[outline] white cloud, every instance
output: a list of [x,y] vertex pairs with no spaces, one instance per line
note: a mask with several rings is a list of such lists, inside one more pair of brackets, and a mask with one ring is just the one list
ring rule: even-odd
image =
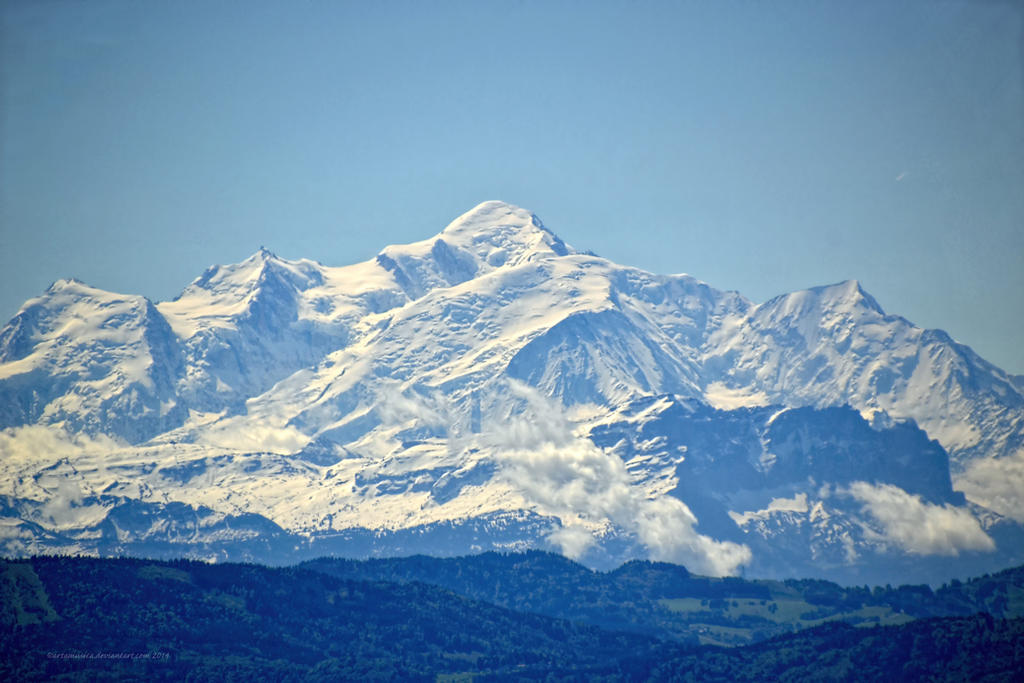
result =
[[875,484],[859,481],[853,483],[845,492],[863,504],[863,511],[869,514],[880,527],[880,531],[869,532],[869,538],[885,545],[895,545],[912,554],[957,556],[960,551],[970,550],[989,551],[995,550],[995,544],[968,510],[950,505],[936,505],[924,502],[919,496],[911,494],[900,488],[889,484]]
[[[13,483],[6,493],[43,502],[30,518],[52,528],[71,527],[95,520],[104,514],[104,508],[99,504],[83,506],[85,496],[96,493],[83,480],[77,468],[84,466],[91,471],[102,469],[102,456],[124,448],[124,444],[104,435],[93,436],[69,433],[58,427],[33,425],[10,428],[0,431],[0,479]],[[31,463],[36,475],[30,478],[17,474],[25,469],[26,463]]]
[[684,502],[666,496],[652,499],[633,483],[621,459],[596,447],[591,441],[573,434],[573,426],[564,416],[562,408],[528,387],[514,382],[508,391],[525,407],[502,427],[482,436],[498,455],[504,478],[531,501],[558,515],[563,521],[563,526],[548,537],[570,557],[579,557],[594,541],[585,539],[586,523],[593,527],[607,521],[634,534],[648,549],[652,559],[682,563],[697,572],[714,575],[732,575],[752,558],[748,547],[734,543],[717,541],[695,531],[697,520]]
[[956,480],[956,488],[964,492],[971,501],[1020,523],[1024,523],[1024,452],[1019,452],[1013,456],[997,459],[982,459],[974,461]]
[[40,462],[53,462],[66,457],[70,458],[87,453],[92,454],[108,452],[121,448],[124,444],[104,435],[90,436],[82,434],[71,434],[59,428],[39,425],[28,425],[0,430],[0,460],[6,462],[32,460]]
[[[40,511],[43,520],[49,526],[59,528],[67,526],[73,526],[80,521],[81,511],[77,509],[83,501],[83,493],[78,483],[70,479],[62,478],[56,480],[52,488],[51,495],[44,503]],[[100,506],[92,506],[91,511]]]
[[383,424],[391,426],[398,426],[413,422],[430,427],[451,425],[447,406],[438,399],[414,393],[407,397],[397,381],[384,386],[377,396],[374,405],[377,415]]
[[196,443],[237,451],[264,452],[287,454],[299,451],[309,442],[309,437],[293,426],[276,427],[271,424],[261,423],[241,417],[224,418],[200,433]]
[[548,536],[548,540],[559,547],[564,555],[571,558],[579,558],[596,543],[596,539],[590,531],[579,525],[571,524],[554,529]]

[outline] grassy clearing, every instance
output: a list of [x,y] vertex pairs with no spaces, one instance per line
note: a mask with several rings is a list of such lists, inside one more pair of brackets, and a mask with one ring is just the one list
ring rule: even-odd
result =
[[779,624],[786,624],[802,622],[801,615],[814,610],[815,606],[803,600],[786,598],[769,600],[738,598],[725,600],[725,607],[714,608],[709,605],[712,601],[693,598],[661,599],[660,604],[673,611],[692,613],[709,612],[727,619],[737,619],[745,615],[761,618]]
[[[820,608],[802,599],[782,597],[769,600],[740,598],[724,600],[724,608],[720,600],[714,608],[710,600],[694,598],[663,599],[659,603],[673,612],[690,614],[693,618],[693,625],[699,627],[701,640],[710,644],[734,644],[737,637],[750,639],[752,628],[738,626],[734,627],[723,625],[722,621],[738,621],[744,617],[760,619],[780,625],[789,625],[797,629],[809,628],[831,621],[842,620],[857,626],[896,625],[912,621],[912,617],[894,610],[887,606],[866,606],[854,611],[840,612],[817,618],[807,618],[803,616],[815,612]],[[706,615],[707,623],[701,621],[701,614]]]
[[677,598],[673,599],[664,599],[658,602],[673,612],[695,612],[708,611],[707,602],[709,601],[695,598]]

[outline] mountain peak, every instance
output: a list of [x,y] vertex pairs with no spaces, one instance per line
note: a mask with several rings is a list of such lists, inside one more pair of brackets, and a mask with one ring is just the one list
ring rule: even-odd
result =
[[885,315],[884,311],[873,297],[865,291],[858,280],[850,279],[836,283],[793,292],[775,297],[759,307],[760,311],[773,311],[772,315],[795,316],[803,316],[812,310],[829,310],[834,312],[868,310],[878,315]]
[[486,201],[455,219],[440,233],[431,238],[413,243],[385,247],[376,258],[377,265],[392,273],[396,283],[414,300],[435,288],[457,285],[502,267],[513,267],[548,258],[578,253],[545,227],[536,215],[522,208],[500,201]]
[[50,307],[61,308],[67,306],[74,306],[82,302],[102,302],[106,305],[116,305],[122,302],[130,302],[134,305],[144,302],[148,305],[149,299],[143,295],[125,294],[100,288],[89,284],[77,278],[72,277],[58,279],[49,286],[41,296],[28,300],[22,307],[21,312],[31,305],[42,305]]
[[562,256],[576,252],[563,242],[560,238],[545,227],[539,217],[527,210],[505,202],[493,200],[483,202],[457,218],[445,228],[438,237],[448,243],[465,250],[492,266],[512,265],[549,256]]
[[261,245],[257,251],[235,266],[243,266],[249,264],[259,266],[270,263],[278,262],[282,260],[272,251]]
[[51,284],[47,291],[52,292],[56,292],[70,288],[75,289],[80,289],[84,288],[89,289],[93,289],[89,285],[79,279],[71,277],[72,278],[62,278],[57,280]]
[[835,302],[844,302],[854,305],[864,306],[880,314],[884,314],[883,310],[874,298],[866,291],[857,279],[849,279],[835,284],[818,287],[813,290],[823,298]]
[[464,213],[454,220],[444,229],[443,233],[452,233],[461,231],[467,224],[475,226],[490,224],[499,225],[504,223],[519,224],[525,224],[539,221],[534,214],[523,208],[500,200],[489,200],[480,203]]

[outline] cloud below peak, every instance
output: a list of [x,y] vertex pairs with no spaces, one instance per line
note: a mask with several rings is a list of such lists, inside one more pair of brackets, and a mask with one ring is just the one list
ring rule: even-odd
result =
[[483,436],[498,455],[503,478],[529,501],[558,516],[563,524],[547,537],[568,556],[578,558],[597,542],[589,528],[609,523],[632,534],[647,548],[651,559],[683,564],[695,572],[718,576],[735,574],[741,566],[750,562],[752,555],[747,546],[711,538],[696,531],[697,519],[683,501],[667,496],[652,498],[634,483],[621,458],[599,448],[586,438],[574,435],[574,425],[564,417],[562,408],[529,388],[517,384],[511,392],[523,401],[523,410],[500,429]]
[[911,554],[956,556],[963,551],[975,551],[990,552],[996,549],[995,543],[984,531],[977,520],[968,509],[948,505],[937,505],[925,502],[919,497],[891,484],[873,484],[857,480],[845,492],[861,503],[863,509],[879,527],[874,530],[868,529],[870,539],[885,545],[894,545]]

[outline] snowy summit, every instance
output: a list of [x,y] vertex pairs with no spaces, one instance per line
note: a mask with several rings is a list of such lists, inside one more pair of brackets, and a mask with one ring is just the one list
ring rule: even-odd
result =
[[1024,458],[1024,385],[945,335],[889,314],[855,281],[786,294],[760,305],[685,275],[656,275],[573,249],[525,209],[490,200],[462,215],[431,239],[383,248],[373,260],[342,267],[279,258],[265,248],[238,264],[211,267],[171,301],[156,303],[63,279],[25,305],[0,332],[0,488],[4,503],[1,543],[8,555],[49,551],[291,561],[320,554],[463,553],[492,548],[548,547],[601,567],[633,556],[669,560],[709,574],[814,575],[861,582],[936,576],[954,563],[963,574],[1021,561],[1023,497],[1002,485]]

